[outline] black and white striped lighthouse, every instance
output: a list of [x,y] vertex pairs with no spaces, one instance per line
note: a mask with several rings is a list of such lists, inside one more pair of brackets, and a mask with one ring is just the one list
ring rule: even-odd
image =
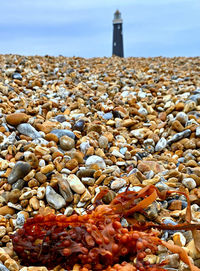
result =
[[112,55],[115,55],[120,57],[124,57],[123,45],[123,41],[122,24],[121,14],[118,9],[114,14],[113,25],[113,46]]

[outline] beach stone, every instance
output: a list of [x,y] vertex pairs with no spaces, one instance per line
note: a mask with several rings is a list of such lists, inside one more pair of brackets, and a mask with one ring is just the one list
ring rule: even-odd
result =
[[16,189],[20,190],[24,187],[25,183],[26,182],[22,179],[18,179],[15,183],[12,184],[12,188],[13,190]]
[[60,194],[62,195],[66,202],[70,202],[74,200],[73,199],[74,197],[72,192],[70,188],[69,182],[62,177],[60,176],[58,179],[58,183]]
[[95,155],[91,155],[93,156],[88,157],[85,163],[86,167],[91,167],[93,165],[97,165],[100,166],[98,167],[102,169],[106,168],[106,165],[104,159],[102,157]]
[[184,178],[182,182],[183,185],[189,189],[190,189],[190,190],[195,188],[196,187],[196,183],[194,179],[192,178]]
[[196,102],[192,101],[188,100],[190,101],[187,101],[184,108],[184,112],[187,113],[191,111],[196,109]]
[[75,135],[72,131],[63,129],[55,129],[50,132],[54,134],[60,139],[62,136],[67,136],[73,139],[75,139]]
[[18,125],[22,123],[26,123],[28,121],[29,117],[27,114],[23,113],[14,113],[7,115],[6,118],[7,123],[14,126]]
[[173,143],[178,141],[182,139],[190,136],[191,132],[191,130],[189,129],[187,129],[183,131],[174,135],[175,136],[171,136],[173,137],[167,141],[167,145],[171,145]]
[[8,182],[9,184],[13,184],[14,183],[20,179],[24,178],[29,172],[30,172],[31,168],[30,164],[26,162],[18,161],[15,165],[10,174],[8,177]]
[[67,206],[69,207],[66,207],[64,214],[66,216],[71,216],[74,210],[71,206]]
[[17,189],[13,189],[15,190],[10,191],[7,197],[7,200],[13,203],[17,203],[21,195],[21,191]]
[[196,128],[196,137],[200,137],[200,126],[199,126],[197,127]]
[[155,173],[158,173],[163,171],[166,169],[162,166],[164,165],[159,164],[158,162],[152,161],[143,161],[139,162],[139,163],[137,167],[139,171],[140,170],[142,173],[147,172],[151,170]]
[[172,126],[171,126],[173,130],[177,131],[178,132],[182,132],[184,130],[184,126],[180,123],[180,121],[176,119],[176,120],[172,122]]
[[188,117],[186,113],[184,112],[178,112],[176,116],[176,120],[178,120],[184,127],[188,121]]
[[37,191],[37,198],[40,200],[44,198],[45,196],[46,188],[44,187],[39,187]]
[[127,185],[125,184],[127,184],[125,179],[120,178],[112,182],[110,187],[112,187],[110,188],[114,190],[119,189],[123,187]]
[[104,148],[103,149],[108,147],[108,138],[104,136],[100,136],[98,140],[99,146],[100,148]]
[[41,135],[31,124],[27,123],[22,123],[18,125],[17,128],[18,132],[22,134],[32,138],[33,139],[37,139],[42,137]]
[[16,212],[15,211],[14,209],[9,207],[10,206],[2,206],[4,207],[0,207],[0,215],[3,215],[4,216],[8,214],[12,215]]
[[74,130],[76,130],[82,132],[84,130],[85,122],[85,121],[81,119],[79,120],[74,124],[73,129]]
[[75,143],[74,139],[70,137],[65,135],[65,136],[60,137],[59,141],[60,145],[60,147],[64,150],[70,150],[75,147]]
[[21,80],[23,79],[22,75],[20,73],[16,72],[15,71],[12,75],[12,79]]
[[18,228],[23,227],[23,226],[25,222],[25,217],[23,213],[17,213],[16,225]]
[[46,189],[46,199],[49,205],[55,209],[58,210],[65,206],[66,204],[66,203],[63,197],[57,193],[55,191],[51,186],[47,186]]
[[95,170],[94,169],[84,168],[86,169],[81,169],[77,172],[77,176],[78,178],[89,177],[93,177],[95,172]]
[[160,138],[155,147],[155,151],[162,151],[167,145],[167,140],[163,137],[161,138]]
[[10,271],[6,266],[1,263],[0,264],[0,271]]
[[186,244],[186,239],[184,235],[180,232],[177,232],[173,234],[173,238],[174,244],[179,246],[184,247]]
[[78,194],[82,194],[86,189],[84,185],[80,180],[75,174],[70,174],[67,178],[68,184],[69,182],[70,187],[74,192]]

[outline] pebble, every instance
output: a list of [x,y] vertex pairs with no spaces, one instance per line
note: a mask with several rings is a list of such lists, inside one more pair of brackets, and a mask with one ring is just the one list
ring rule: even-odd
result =
[[6,266],[0,263],[0,271],[10,271]]
[[20,124],[22,123],[26,123],[28,121],[29,117],[27,114],[23,113],[14,113],[10,114],[6,116],[6,120],[8,124],[13,125],[15,126]]
[[184,247],[186,244],[186,239],[182,233],[181,232],[177,232],[173,234],[173,238],[174,244],[179,246]]
[[73,139],[75,139],[75,135],[72,131],[68,130],[60,129],[55,129],[50,132],[54,134],[60,139],[62,136],[67,136]]
[[85,163],[85,164],[87,167],[91,167],[92,165],[96,165],[100,168],[102,169],[106,168],[106,165],[104,159],[102,157],[95,155],[93,155],[88,158],[87,159]]
[[46,199],[49,205],[55,209],[58,210],[65,206],[66,204],[66,203],[64,199],[60,194],[56,193],[54,189],[51,186],[47,186],[46,189]]
[[161,138],[160,138],[155,147],[155,151],[162,151],[167,145],[167,140],[163,137]]
[[67,178],[68,184],[69,182],[70,187],[74,192],[78,194],[83,194],[81,193],[85,192],[86,189],[84,185],[80,180],[75,174],[70,174]]
[[108,147],[108,138],[104,136],[100,136],[98,140],[99,146],[99,147],[104,149]]
[[60,145],[60,146],[62,149],[67,151],[70,150],[75,147],[75,143],[74,139],[70,137],[65,135],[65,136],[60,137],[59,141]]
[[167,144],[170,145],[175,142],[176,142],[182,139],[190,136],[191,132],[191,130],[189,129],[187,129],[182,132],[175,134],[172,138],[167,141]]
[[116,190],[121,188],[125,186],[126,184],[126,180],[125,180],[121,178],[119,179],[118,179],[112,182],[110,187],[112,188],[110,189]]
[[22,179],[30,172],[31,168],[30,164],[26,162],[18,161],[15,165],[8,177],[8,183],[11,184],[12,184],[16,182],[20,179]]
[[70,202],[72,201],[74,197],[73,198],[73,194],[70,188],[69,182],[63,178],[61,176],[60,178],[59,176],[58,181],[59,190],[61,194],[65,200],[66,202]]
[[41,136],[41,135],[31,124],[27,123],[22,123],[18,125],[17,128],[18,132],[33,139],[37,139],[43,136]]
[[195,188],[196,187],[196,183],[194,179],[192,178],[184,178],[182,182],[183,185],[189,189],[190,189],[190,190]]
[[79,120],[74,124],[73,129],[74,130],[81,131],[82,133],[83,129],[84,131],[85,121],[81,119]]

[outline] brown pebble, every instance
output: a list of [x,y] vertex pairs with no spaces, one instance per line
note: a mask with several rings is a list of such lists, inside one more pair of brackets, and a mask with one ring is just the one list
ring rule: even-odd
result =
[[23,113],[14,113],[7,115],[6,118],[7,123],[11,125],[16,126],[22,123],[24,123],[28,121],[29,117],[27,114]]
[[2,206],[4,207],[0,207],[0,215],[4,215],[3,216],[8,214],[12,215],[16,212],[15,211],[14,209],[7,206]]

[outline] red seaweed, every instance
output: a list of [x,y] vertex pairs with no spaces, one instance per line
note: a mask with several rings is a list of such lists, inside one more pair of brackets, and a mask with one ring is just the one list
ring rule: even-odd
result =
[[[162,271],[166,270],[163,266],[167,264],[166,260],[158,264],[151,264],[144,258],[149,254],[155,255],[158,250],[158,245],[164,245],[173,253],[178,253],[181,260],[188,264],[192,271],[200,271],[200,269],[194,266],[190,261],[184,249],[174,245],[173,246],[159,238],[159,232],[151,229],[163,229],[178,230],[182,229],[189,230],[195,230],[200,228],[200,225],[190,224],[191,216],[190,203],[187,194],[177,191],[167,191],[160,193],[153,185],[149,185],[138,192],[130,191],[126,191],[117,195],[115,199],[108,205],[103,204],[96,207],[93,211],[81,216],[74,214],[69,217],[62,215],[52,215],[54,214],[43,215],[39,214],[32,218],[28,218],[22,229],[19,229],[12,237],[13,247],[22,263],[27,266],[32,265],[44,265],[49,268],[53,268],[59,264],[68,270],[72,270],[75,264],[79,264],[82,266],[80,270],[85,271],[92,270],[97,271],[103,270],[112,271],[116,270],[123,271]],[[188,203],[186,215],[186,222],[175,226],[171,225],[158,224],[150,222],[141,223],[132,218],[135,212],[143,212],[156,198],[165,199],[170,193],[179,193],[185,195]],[[120,222],[122,217],[126,218],[131,225],[127,228],[123,227]],[[100,192],[96,199],[98,202],[105,194],[106,190]]]

